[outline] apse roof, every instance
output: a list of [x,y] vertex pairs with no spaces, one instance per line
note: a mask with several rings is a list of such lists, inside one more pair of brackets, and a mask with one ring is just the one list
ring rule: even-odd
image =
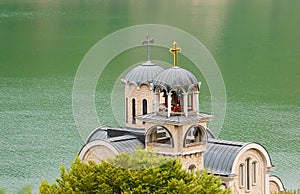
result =
[[186,90],[186,93],[191,87],[196,86],[199,90],[199,83],[196,77],[189,71],[183,68],[176,66],[174,66],[161,72],[155,77],[153,83],[154,87],[159,86],[159,85],[164,86],[169,92],[172,88],[176,87],[180,87]]
[[122,82],[126,84],[128,84],[132,83],[137,85],[138,86],[139,86],[144,83],[149,84],[153,82],[153,78],[159,73],[164,70],[164,69],[157,64],[150,61],[147,61],[134,68],[128,72],[124,79],[122,79]]
[[87,139],[86,144],[87,144],[93,141],[100,140],[108,143],[116,149],[119,153],[124,152],[129,152],[133,151],[138,147],[144,148],[145,146],[143,140],[141,140],[140,136],[144,137],[144,129],[125,127],[101,127],[94,130]]
[[96,129],[90,134],[86,141],[86,143],[88,143],[92,141],[99,140],[121,136],[128,135],[132,135],[140,139],[141,140],[140,136],[142,136],[145,134],[145,130],[142,128],[121,127],[104,127],[104,126]]
[[86,141],[86,143],[88,143],[95,140],[103,139],[107,138],[107,127],[100,127],[96,129],[89,135],[89,136]]
[[141,142],[140,142],[136,136],[130,135],[126,135],[122,136],[116,137],[104,139],[101,140],[110,143],[119,153],[124,152],[129,152],[133,151],[139,147],[143,148],[146,146]]
[[237,155],[241,150],[244,146],[248,145],[250,143],[240,142],[236,142],[224,140],[210,139],[209,138],[207,145],[206,150],[204,153],[204,168],[209,168],[211,173],[213,173],[219,175],[227,176],[231,175],[233,164],[235,160]]

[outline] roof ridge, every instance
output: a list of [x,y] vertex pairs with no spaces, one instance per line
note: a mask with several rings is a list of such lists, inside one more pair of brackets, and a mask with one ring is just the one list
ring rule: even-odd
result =
[[127,135],[129,134],[115,137],[107,138],[108,141],[113,142],[118,142],[126,140],[137,139],[135,136],[131,135]]
[[228,140],[216,139],[209,139],[208,142],[209,143],[217,144],[222,145],[226,145],[237,146],[242,147],[251,143],[252,142],[246,142],[232,141]]

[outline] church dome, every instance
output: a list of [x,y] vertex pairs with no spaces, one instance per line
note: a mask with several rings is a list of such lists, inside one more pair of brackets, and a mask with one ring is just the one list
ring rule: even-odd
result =
[[161,72],[154,78],[154,83],[153,81],[154,88],[160,85],[164,87],[169,91],[173,88],[175,87],[179,87],[183,88],[186,92],[191,88],[195,86],[199,89],[199,83],[195,76],[190,72],[187,70],[177,66],[174,66]]
[[134,83],[135,84],[138,86],[140,86],[142,84],[149,84],[153,82],[153,78],[158,74],[164,70],[164,69],[157,64],[150,61],[147,61],[134,68],[128,72],[124,79],[122,79],[122,82],[126,84]]

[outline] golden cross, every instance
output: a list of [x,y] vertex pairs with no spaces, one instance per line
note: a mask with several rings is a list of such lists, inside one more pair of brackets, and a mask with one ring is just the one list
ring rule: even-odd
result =
[[177,66],[177,56],[178,52],[181,52],[181,48],[177,47],[177,43],[175,42],[173,42],[173,47],[169,49],[169,52],[174,55],[174,67]]

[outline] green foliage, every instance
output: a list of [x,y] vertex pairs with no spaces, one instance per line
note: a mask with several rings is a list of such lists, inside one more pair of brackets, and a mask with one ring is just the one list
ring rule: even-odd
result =
[[103,162],[98,165],[91,161],[88,164],[83,162],[78,158],[73,162],[70,169],[68,169],[61,165],[61,171],[60,178],[56,178],[56,183],[49,183],[46,181],[42,181],[39,190],[43,194],[53,194],[65,193],[69,194],[86,193],[101,193],[105,194],[118,193],[130,194],[151,193],[160,193],[186,193],[227,194],[231,193],[230,190],[221,190],[221,182],[219,178],[209,174],[207,170],[202,173],[190,174],[183,170],[179,161],[174,159],[161,156],[154,153],[139,149],[132,153],[118,155],[116,158]]
[[[297,190],[295,190],[291,191],[293,190],[285,191],[283,193],[283,194],[295,194],[300,194],[300,188]],[[282,194],[281,192],[277,194]],[[275,193],[274,192],[274,194],[275,194]]]
[[141,148],[139,148],[134,152],[126,153],[122,153],[116,156],[116,158],[112,159],[108,159],[108,162],[112,164],[117,167],[120,167],[125,169],[138,170],[143,170],[155,167],[157,167],[163,164],[168,162],[173,161],[173,160],[167,157],[165,157],[154,152],[146,151]]

